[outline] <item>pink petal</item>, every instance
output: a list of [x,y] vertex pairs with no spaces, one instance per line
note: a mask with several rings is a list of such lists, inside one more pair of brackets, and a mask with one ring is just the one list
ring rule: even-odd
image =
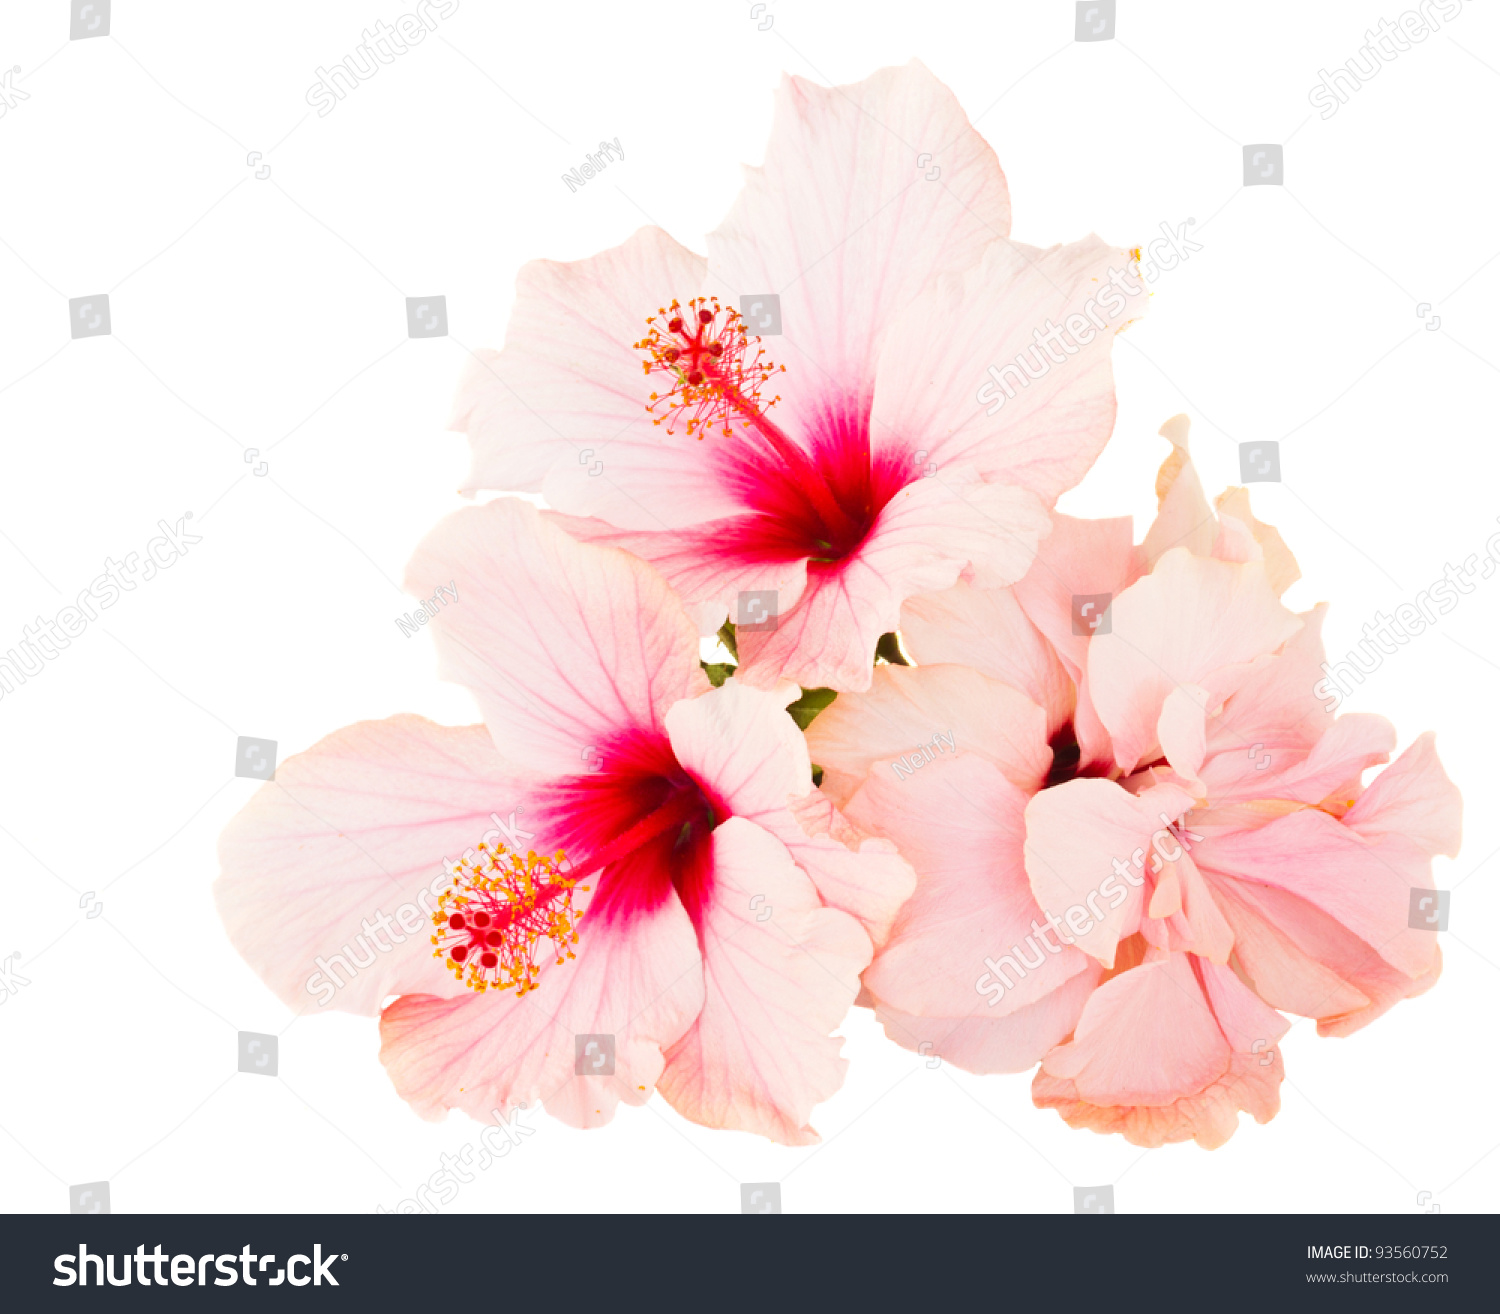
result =
[[1419,847],[1426,855],[1456,857],[1462,841],[1462,802],[1460,794],[1443,769],[1436,755],[1434,733],[1428,732],[1420,736],[1387,770],[1379,774],[1344,819],[1349,826],[1368,838],[1401,837]]
[[224,831],[218,844],[222,871],[214,886],[215,901],[234,947],[288,1006],[302,1012],[325,1006],[374,1015],[387,995],[408,991],[452,992],[453,981],[431,951],[431,915],[452,863],[496,831],[489,813],[526,825],[527,778],[502,763],[484,726],[443,727],[411,714],[348,726],[278,765],[275,780],[262,786]]
[[[1033,1083],[1034,1103],[1056,1109],[1071,1126],[1123,1134],[1129,1142],[1150,1148],[1191,1138],[1210,1150],[1223,1144],[1236,1130],[1241,1109],[1263,1124],[1278,1112],[1283,1063],[1276,1042],[1287,1029],[1285,1021],[1265,1005],[1228,970],[1188,956],[1173,955],[1116,976],[1092,995],[1079,1026],[1078,1040],[1049,1054]],[[1200,1086],[1199,1078],[1218,1069],[1218,1074]],[[1153,969],[1157,975],[1130,981]]]
[[701,928],[705,998],[699,1019],[671,1050],[658,1084],[665,1098],[685,1117],[708,1126],[757,1132],[783,1144],[811,1144],[818,1136],[807,1124],[814,1106],[838,1090],[847,1065],[839,1055],[842,1040],[829,1034],[842,1020],[857,994],[859,973],[870,959],[870,941],[853,917],[821,905],[815,888],[778,840],[748,820],[734,816],[713,831],[714,885]]
[[470,687],[503,754],[547,776],[590,771],[607,752],[611,737],[635,728],[660,729],[667,708],[710,687],[699,665],[697,631],[665,583],[650,567],[618,550],[579,544],[518,499],[502,499],[448,516],[420,545],[407,570],[407,589],[423,596],[450,582],[457,589],[458,601],[440,607],[432,623],[443,676]]
[[738,619],[737,598],[742,591],[775,590],[779,612],[789,612],[801,598],[807,582],[807,560],[776,560],[740,555],[733,550],[731,525],[743,522],[711,522],[689,529],[659,532],[617,530],[603,521],[545,513],[544,517],[581,541],[618,547],[648,562],[661,573],[679,596],[702,636],[715,635],[727,619]]
[[888,770],[877,771],[849,804],[849,816],[891,838],[918,874],[916,890],[899,915],[890,938],[864,977],[871,995],[900,1013],[957,1018],[972,1014],[1001,1018],[1041,999],[1090,967],[1084,953],[1061,942],[1066,933],[1049,928],[1026,880],[1023,858],[1025,795],[984,757],[938,758],[913,778],[897,780]]
[[1206,557],[1212,555],[1220,527],[1209,507],[1189,451],[1189,421],[1187,415],[1178,415],[1167,421],[1159,432],[1171,442],[1173,449],[1158,471],[1156,482],[1158,513],[1142,544],[1141,551],[1148,569],[1153,568],[1160,557],[1171,548],[1182,547],[1197,556]]
[[[942,472],[956,463],[976,466],[985,478],[1031,489],[1049,506],[1088,471],[1113,430],[1115,403],[1110,354],[1115,334],[1129,319],[1142,315],[1147,299],[1129,254],[1093,237],[1044,250],[1004,240],[989,244],[980,263],[958,274],[939,279],[896,319],[881,357],[872,418],[873,445],[877,451],[923,449]],[[1052,348],[1037,339],[1046,333]]]
[[880,762],[882,772],[891,774],[891,760],[929,754],[976,753],[993,761],[1016,786],[1029,793],[1040,788],[1051,766],[1052,755],[1047,743],[1045,713],[1022,694],[965,666],[943,664],[914,667],[883,665],[874,668],[871,688],[865,693],[840,695],[806,730],[807,752],[825,769],[821,788],[842,806]]
[[785,707],[800,691],[789,684],[774,692],[753,689],[732,678],[702,697],[681,702],[667,714],[667,727],[676,757],[733,815],[746,818],[778,838],[813,882],[826,903],[860,918],[873,938],[883,939],[898,909],[910,893],[916,878],[890,842],[860,834],[836,811],[831,800],[813,788],[807,745]]
[[1086,1001],[1096,985],[1103,969],[1090,962],[1085,969],[1036,1001],[1001,1017],[990,1018],[980,1002],[980,1013],[956,1017],[927,1017],[903,1013],[882,1002],[874,1010],[888,1037],[907,1049],[978,1074],[1023,1072],[1035,1066],[1042,1056],[1072,1033]]
[[[455,999],[408,993],[381,1013],[381,1058],[399,1094],[427,1119],[440,1120],[449,1108],[459,1108],[478,1120],[541,1099],[548,1113],[574,1127],[585,1128],[609,1123],[618,1104],[644,1105],[663,1071],[664,1051],[684,1034],[704,1004],[703,970],[693,926],[676,895],[669,893],[656,907],[629,920],[590,925],[585,910],[574,962],[543,964],[538,987],[526,995],[465,990]],[[577,1035],[613,1035],[616,1050],[613,1077],[575,1074]]]
[[[1242,487],[1231,487],[1220,494],[1215,500],[1221,523],[1221,530],[1232,523],[1244,526],[1260,550],[1261,557],[1265,562],[1268,578],[1278,597],[1301,577],[1300,567],[1276,529],[1257,520],[1251,511],[1249,491]],[[1216,545],[1215,555],[1222,555]]]
[[450,425],[470,435],[473,465],[463,488],[549,493],[554,505],[578,515],[603,514],[618,524],[651,527],[689,523],[720,502],[720,513],[730,508],[703,444],[681,432],[674,438],[652,423],[646,408],[651,386],[642,369],[644,354],[632,345],[643,336],[647,319],[674,297],[686,300],[701,290],[707,263],[657,228],[646,227],[618,247],[577,262],[532,261],[521,270],[504,350],[476,352],[463,372]]
[[[915,60],[901,68],[884,69],[858,84],[832,88],[796,77],[787,77],[778,91],[774,124],[763,167],[749,170],[746,185],[719,229],[709,236],[711,280],[735,295],[773,293],[780,295],[782,336],[767,343],[788,372],[777,376],[778,410],[794,432],[833,411],[863,420],[868,411],[881,344],[900,310],[914,299],[934,274],[967,267],[989,242],[1009,234],[1010,208],[1005,181],[993,152],[970,126],[954,95]],[[935,167],[941,180],[924,176]]]
[[[1025,864],[1034,896],[1041,907],[1060,915],[1075,905],[1089,909],[1088,929],[1073,933],[1077,946],[1107,966],[1113,966],[1118,942],[1136,930],[1144,914],[1152,853],[1152,836],[1164,826],[1162,815],[1175,819],[1192,805],[1192,795],[1178,786],[1164,783],[1132,796],[1114,782],[1095,778],[1077,778],[1040,792],[1026,806]],[[1124,864],[1131,872],[1126,878],[1119,875],[1115,864]],[[1143,854],[1140,862],[1132,863],[1136,852]]]
[[1153,571],[1113,600],[1111,633],[1090,640],[1088,675],[1095,706],[1114,740],[1116,759],[1123,770],[1130,771],[1156,746],[1158,718],[1168,695],[1177,684],[1204,685],[1216,702],[1222,701],[1254,673],[1253,660],[1273,653],[1301,628],[1301,621],[1277,601],[1260,562],[1238,564],[1200,558],[1179,547],[1164,554]]
[[1407,927],[1410,889],[1430,882],[1431,856],[1400,833],[1366,835],[1320,811],[1309,809],[1282,817],[1256,830],[1210,837],[1194,849],[1194,857],[1212,883],[1216,873],[1287,890],[1327,913],[1369,945],[1390,964],[1413,978],[1430,970],[1436,955],[1436,936],[1432,931]]

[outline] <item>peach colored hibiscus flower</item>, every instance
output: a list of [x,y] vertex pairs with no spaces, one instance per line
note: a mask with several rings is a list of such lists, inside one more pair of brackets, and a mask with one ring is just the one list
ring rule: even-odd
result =
[[[407,573],[415,592],[452,581],[460,599],[432,621],[445,673],[474,691],[486,724],[453,729],[408,716],[350,726],[285,763],[223,834],[216,899],[234,945],[289,1006],[306,1010],[331,977],[337,1007],[380,1015],[381,1057],[399,1093],[427,1118],[457,1106],[478,1118],[541,1098],[549,1113],[579,1128],[609,1122],[618,1103],[643,1104],[655,1088],[686,1117],[711,1126],[750,1130],[791,1145],[814,1141],[809,1112],[840,1085],[845,1066],[833,1031],[856,995],[859,974],[914,879],[888,841],[860,838],[813,787],[804,742],[784,708],[796,689],[711,688],[698,662],[698,638],[683,608],[654,570],[621,552],[577,543],[515,499],[454,514],[421,545]],[[576,1036],[613,1036],[614,1076],[575,1076]],[[411,903],[437,924],[392,931],[391,908]],[[496,842],[507,831],[536,850],[524,856]]]
[[[1010,203],[1002,170],[951,94],[917,62],[835,90],[790,77],[782,87],[765,161],[699,257],[656,228],[644,228],[620,247],[576,263],[535,262],[522,269],[504,351],[480,353],[462,382],[453,421],[473,442],[468,488],[542,492],[576,536],[611,541],[656,564],[685,600],[703,635],[715,633],[744,590],[775,590],[780,605],[776,628],[742,632],[739,679],[768,689],[785,677],[807,687],[868,688],[876,640],[897,624],[903,599],[966,579],[1000,587],[1026,573],[1056,497],[1085,474],[1112,431],[1115,407],[1109,352],[1114,334],[1146,302],[1133,258],[1093,237],[1042,251],[1009,241]],[[779,325],[767,325],[768,293],[779,297]],[[757,300],[764,304],[753,324],[738,314]]]
[[[1323,654],[1319,633],[1324,607],[1296,616],[1277,597],[1298,573],[1278,534],[1252,517],[1244,489],[1224,494],[1214,517],[1187,457],[1185,422],[1165,427],[1175,446],[1159,477],[1160,515],[1141,547],[1132,546],[1129,520],[1086,522],[1059,516],[1030,574],[1011,590],[956,589],[907,604],[901,634],[918,667],[881,666],[868,694],[844,695],[809,728],[810,753],[826,770],[824,786],[853,823],[894,839],[918,872],[918,886],[863,981],[890,1036],[978,1072],[1021,1071],[1040,1062],[1032,1096],[1070,1121],[1150,1146],[1191,1138],[1212,1148],[1232,1135],[1240,1109],[1265,1122],[1279,1109],[1281,1009],[1317,1019],[1320,1034],[1346,1035],[1434,982],[1441,965],[1435,934],[1407,926],[1410,888],[1429,885],[1432,856],[1457,853],[1461,802],[1424,734],[1366,789],[1362,773],[1389,759],[1396,735],[1385,719],[1357,713],[1334,718],[1314,694]],[[1112,593],[1109,630],[1089,628],[1074,598]]]

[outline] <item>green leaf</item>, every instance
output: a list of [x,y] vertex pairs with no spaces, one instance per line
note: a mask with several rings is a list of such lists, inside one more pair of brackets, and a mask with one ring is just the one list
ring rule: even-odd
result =
[[700,661],[700,665],[709,678],[712,685],[717,688],[723,685],[726,679],[733,674],[736,668],[733,664],[725,663],[708,663]]
[[734,623],[727,620],[718,632],[718,639],[738,662],[738,656],[735,629]]
[[804,689],[799,698],[788,706],[788,712],[801,730],[805,731],[809,724],[828,706],[835,700],[838,692],[829,688]]
[[812,764],[812,782],[815,787],[821,786],[824,775],[824,768],[820,765],[816,764]]

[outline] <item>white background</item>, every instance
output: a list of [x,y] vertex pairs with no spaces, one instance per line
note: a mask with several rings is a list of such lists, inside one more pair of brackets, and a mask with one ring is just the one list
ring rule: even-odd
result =
[[[237,734],[277,739],[283,759],[345,723],[410,710],[453,724],[477,720],[467,693],[436,682],[429,637],[403,638],[393,620],[412,606],[393,584],[419,537],[458,500],[466,443],[444,425],[466,349],[502,343],[517,269],[532,257],[584,258],[652,221],[699,250],[763,150],[780,73],[845,84],[916,55],[953,88],[1008,172],[1018,239],[1045,246],[1089,233],[1129,246],[1193,216],[1202,250],[1154,283],[1150,314],[1116,341],[1119,422],[1109,450],[1062,510],[1150,518],[1162,420],[1186,410],[1209,492],[1238,481],[1238,442],[1279,439],[1284,483],[1254,489],[1257,512],[1282,530],[1305,572],[1289,603],[1332,599],[1329,652],[1483,546],[1497,526],[1496,379],[1500,360],[1494,135],[1500,91],[1500,21],[1474,4],[1379,73],[1325,122],[1307,100],[1319,72],[1356,55],[1366,28],[1403,5],[1121,3],[1115,41],[1075,44],[1073,4],[772,3],[754,19],[749,3],[493,5],[470,1],[321,118],[304,101],[316,69],[350,54],[366,25],[412,11],[414,3],[114,3],[113,36],[69,43],[66,0],[9,0],[0,16],[0,66],[26,94],[0,122],[0,650],[186,511],[203,543],[127,596],[0,706],[0,957],[16,952],[26,984],[0,1007],[0,1209],[64,1211],[68,1184],[109,1179],[115,1212],[391,1209],[479,1131],[462,1116],[424,1124],[396,1097],[379,1063],[376,1022],[342,1015],[293,1020],[231,949],[211,904],[215,836],[258,785],[232,775]],[[1493,815],[1498,576],[1384,664],[1347,706],[1391,716],[1405,744],[1428,727],[1469,804],[1463,856],[1437,864],[1437,884],[1455,890],[1443,979],[1350,1040],[1319,1040],[1306,1022],[1286,1037],[1282,1113],[1210,1154],[1189,1143],[1148,1153],[1031,1107],[1028,1079],[928,1069],[858,1012],[846,1024],[849,1081],[814,1117],[823,1145],[796,1150],[687,1124],[658,1099],[589,1134],[550,1123],[459,1193],[450,1210],[737,1210],[739,1181],[782,1181],[785,1210],[1070,1211],[1073,1185],[1115,1184],[1117,1210],[1415,1211],[1424,1190],[1447,1212],[1492,1210],[1496,1196],[1497,827]],[[236,1075],[236,1029],[281,1033],[279,1078]],[[1241,187],[1241,144],[1286,142],[1285,187]],[[114,334],[70,342],[67,298],[109,292]],[[407,341],[403,297],[446,295],[451,336]],[[616,136],[626,157],[574,194],[560,176]]]

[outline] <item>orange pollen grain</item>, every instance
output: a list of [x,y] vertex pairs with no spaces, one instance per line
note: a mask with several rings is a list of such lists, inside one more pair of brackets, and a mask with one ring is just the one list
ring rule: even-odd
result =
[[515,989],[518,996],[537,988],[539,941],[547,941],[558,965],[575,957],[571,947],[578,942],[578,924],[583,915],[573,909],[573,889],[589,890],[589,886],[578,886],[562,850],[549,858],[531,851],[524,855],[481,844],[474,859],[454,864],[451,885],[440,894],[434,914],[433,956],[441,959],[462,984],[481,993],[489,989]]
[[704,428],[718,423],[724,436],[732,436],[731,418],[751,424],[781,398],[762,399],[762,389],[773,374],[786,371],[762,355],[759,337],[751,338],[738,311],[722,306],[716,297],[699,297],[682,304],[675,299],[647,321],[649,333],[633,346],[644,352],[643,373],[662,375],[669,386],[663,391],[651,393],[646,408],[658,426],[665,422],[671,434],[679,417],[685,421],[686,433],[702,439]]

